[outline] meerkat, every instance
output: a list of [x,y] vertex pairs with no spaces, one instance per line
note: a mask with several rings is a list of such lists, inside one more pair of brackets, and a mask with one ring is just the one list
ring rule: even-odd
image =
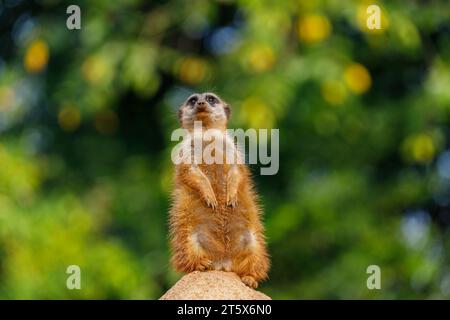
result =
[[[262,211],[259,205],[248,167],[243,162],[206,164],[193,162],[175,165],[175,175],[170,214],[170,238],[172,253],[171,262],[177,271],[188,273],[193,271],[222,270],[236,273],[247,286],[257,288],[259,282],[266,279],[270,263],[265,241],[264,228],[261,221]],[[181,127],[186,130],[191,138],[185,140],[185,148],[192,152],[194,121],[201,121],[202,129],[213,129],[218,131],[225,144],[229,146],[237,159],[242,159],[242,154],[232,138],[226,132],[231,109],[229,105],[213,93],[192,94],[179,108],[178,115]],[[203,145],[206,142],[201,137]]]

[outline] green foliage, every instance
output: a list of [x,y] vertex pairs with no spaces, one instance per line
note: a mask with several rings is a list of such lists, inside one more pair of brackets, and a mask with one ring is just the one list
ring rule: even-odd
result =
[[[172,175],[170,132],[177,127],[176,108],[192,91],[214,90],[232,105],[232,128],[280,128],[280,172],[274,176],[259,176],[252,166],[264,209],[272,266],[269,280],[261,288],[274,298],[298,299],[307,298],[449,298],[450,155],[448,151],[450,96],[449,2],[376,1],[382,10],[381,31],[366,28],[366,8],[375,1],[267,1],[244,0],[148,1],[138,0],[104,1],[78,1],[82,14],[82,30],[66,29],[66,9],[71,1],[34,1],[0,2],[0,298],[103,298],[140,299],[157,298],[180,277],[170,268],[167,240],[167,221]],[[66,267],[75,264],[81,266],[82,290],[66,289]],[[368,290],[366,268],[373,264],[381,266],[382,290]]]

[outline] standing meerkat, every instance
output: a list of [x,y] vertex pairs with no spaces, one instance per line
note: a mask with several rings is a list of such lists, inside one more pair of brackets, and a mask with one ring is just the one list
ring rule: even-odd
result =
[[[212,129],[219,134],[215,138],[223,141],[223,150],[216,150],[224,160],[220,163],[210,163],[192,161],[176,164],[172,206],[170,212],[170,234],[172,254],[171,261],[177,271],[188,273],[194,271],[219,270],[235,272],[246,285],[256,289],[259,281],[266,279],[270,263],[266,248],[263,226],[261,222],[261,210],[257,202],[257,196],[252,183],[249,170],[243,161],[236,161],[244,158],[232,139],[226,132],[230,111],[230,106],[213,93],[192,94],[179,109],[178,115],[182,128],[186,130],[187,134],[182,143],[185,157],[192,157],[195,143],[194,122],[201,121],[202,130]],[[225,161],[226,145],[236,159],[231,164]],[[212,142],[200,136],[200,144],[204,146]]]

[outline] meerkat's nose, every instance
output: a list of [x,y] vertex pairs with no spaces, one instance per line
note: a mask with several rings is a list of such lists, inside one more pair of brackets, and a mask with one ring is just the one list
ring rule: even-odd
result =
[[197,110],[199,111],[203,111],[207,109],[207,105],[205,100],[199,100],[196,105]]

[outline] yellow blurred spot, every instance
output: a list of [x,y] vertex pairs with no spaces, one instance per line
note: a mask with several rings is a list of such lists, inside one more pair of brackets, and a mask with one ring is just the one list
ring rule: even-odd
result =
[[79,126],[81,122],[81,115],[77,107],[71,106],[65,106],[59,111],[58,116],[58,122],[61,128],[65,131],[71,132],[72,131],[76,130]]
[[299,39],[304,42],[309,43],[314,43],[319,42],[327,38],[330,34],[332,29],[331,25],[329,21],[326,16],[315,14],[312,14],[301,17],[297,27]]
[[28,47],[25,54],[24,61],[24,65],[26,70],[31,73],[36,73],[42,71],[46,66],[48,62],[49,56],[49,49],[46,43],[42,40],[34,40]]
[[249,65],[253,71],[258,72],[263,72],[269,70],[273,65],[275,63],[276,57],[271,47],[267,45],[259,45],[251,48],[248,53],[248,59]]
[[15,91],[8,87],[0,87],[0,112],[2,111],[6,111],[10,109],[14,106],[15,100]]
[[427,163],[433,159],[435,155],[436,151],[436,147],[433,138],[429,134],[423,133],[412,135],[408,137],[403,144],[403,150],[406,155],[408,159],[421,163]]
[[250,97],[243,102],[240,112],[240,119],[248,124],[252,128],[266,128],[268,129],[273,128],[275,121],[275,117],[272,111],[260,98],[254,97]]
[[324,82],[321,86],[321,94],[325,101],[332,105],[339,105],[343,103],[347,95],[347,92],[345,87],[342,82],[332,80]]
[[100,82],[104,81],[108,71],[108,65],[104,59],[101,56],[96,55],[90,56],[83,62],[82,67],[82,73],[85,79],[92,84],[96,84]]
[[349,89],[353,92],[357,94],[362,94],[368,91],[371,86],[372,82],[370,74],[366,68],[362,65],[357,63],[351,63],[344,71],[344,79]]
[[190,84],[198,84],[204,80],[208,72],[208,67],[205,61],[201,59],[189,57],[190,58],[184,58],[181,62],[179,70],[179,78],[184,82]]
[[114,112],[110,110],[103,110],[97,114],[95,118],[95,122],[94,125],[95,127],[100,133],[109,135],[114,133],[117,131],[119,124],[119,120],[115,112]]

